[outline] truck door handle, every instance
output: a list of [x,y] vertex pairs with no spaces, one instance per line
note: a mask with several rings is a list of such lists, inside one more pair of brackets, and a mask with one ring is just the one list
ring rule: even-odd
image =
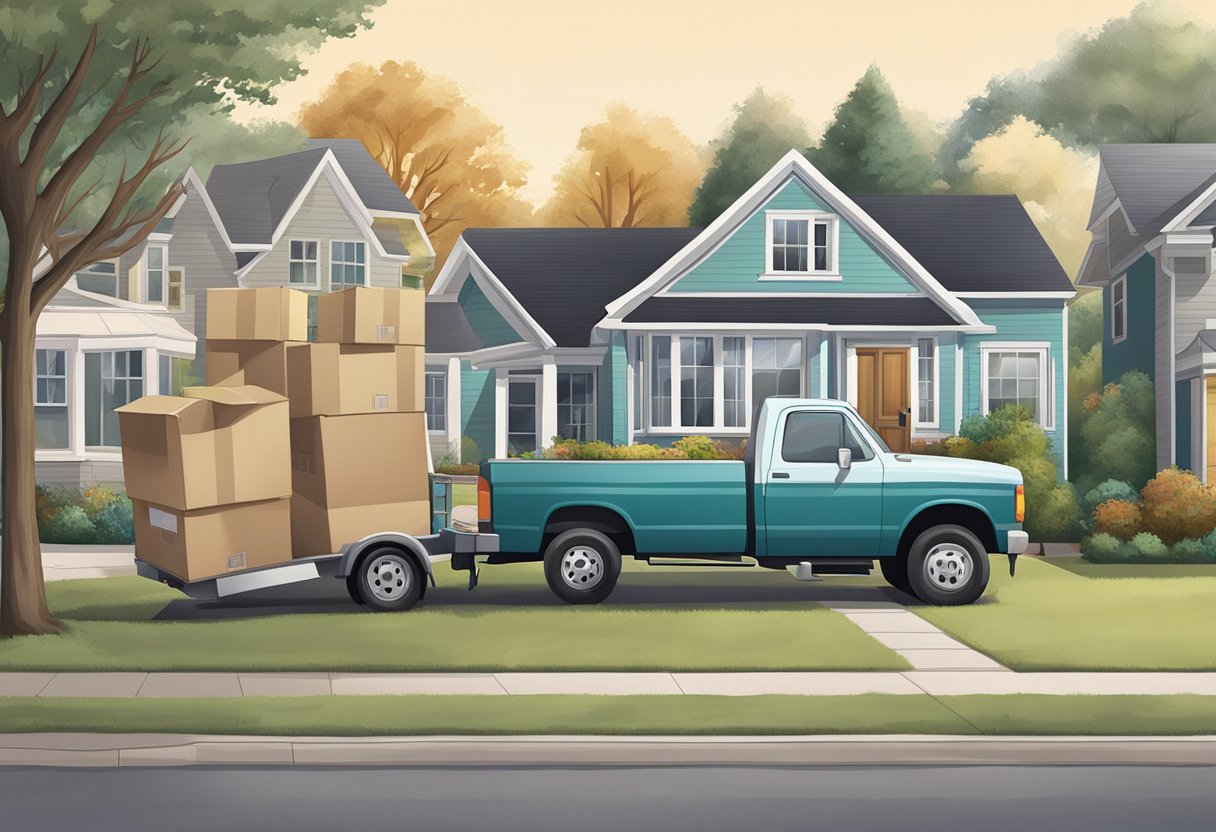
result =
[[776,479],[790,479],[790,474],[786,472],[774,472],[771,474],[771,478]]

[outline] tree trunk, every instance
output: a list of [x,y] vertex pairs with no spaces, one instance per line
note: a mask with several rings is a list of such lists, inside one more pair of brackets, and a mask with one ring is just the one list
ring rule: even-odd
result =
[[[36,318],[29,313],[31,278],[28,272],[15,282],[13,278],[23,264],[11,261],[7,295],[0,319],[0,408],[2,415],[2,477],[0,483],[3,525],[0,536],[0,635],[48,634],[62,631],[62,624],[50,614],[46,601],[37,524],[35,494],[34,361]],[[25,259],[13,250],[13,260]]]

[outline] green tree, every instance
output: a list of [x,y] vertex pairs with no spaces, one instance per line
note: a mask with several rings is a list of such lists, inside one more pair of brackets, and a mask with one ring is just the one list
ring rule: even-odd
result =
[[6,71],[0,75],[0,215],[4,222],[4,301],[0,313],[0,409],[2,413],[2,553],[0,563],[0,635],[58,632],[60,625],[47,608],[43,586],[35,506],[33,371],[36,318],[76,270],[93,261],[111,258],[144,239],[182,193],[167,166],[184,148],[183,129],[202,108],[224,113],[238,100],[269,103],[274,85],[300,76],[299,54],[332,36],[347,36],[370,24],[365,12],[376,3],[369,0],[270,0],[242,6],[219,0],[201,0],[187,4],[134,0],[121,3],[82,3],[77,0],[50,0],[0,13],[0,51]]
[[788,99],[771,96],[758,88],[735,108],[735,119],[722,135],[712,143],[713,157],[710,167],[696,192],[689,210],[689,221],[692,226],[704,226],[712,222],[791,149],[804,148],[809,144],[809,135],[805,124],[793,111]]
[[831,181],[847,193],[866,194],[927,193],[941,177],[934,159],[908,126],[893,91],[877,66],[871,65],[839,106],[818,145],[808,150],[806,155]]

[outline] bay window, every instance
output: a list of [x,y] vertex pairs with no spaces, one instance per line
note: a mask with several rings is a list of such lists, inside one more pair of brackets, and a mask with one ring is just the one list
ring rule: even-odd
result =
[[118,415],[113,410],[143,396],[143,350],[124,350],[113,352],[85,352],[85,446],[119,447]]
[[66,350],[37,349],[35,364],[35,431],[36,449],[65,449],[69,447],[68,379]]

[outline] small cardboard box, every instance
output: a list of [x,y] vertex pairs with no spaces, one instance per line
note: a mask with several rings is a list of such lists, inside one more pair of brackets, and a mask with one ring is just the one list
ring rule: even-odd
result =
[[428,500],[427,440],[424,413],[377,413],[338,416],[318,416],[291,420],[292,491],[325,508],[333,508]]
[[183,396],[148,396],[116,409],[119,417],[125,483],[128,496],[185,511],[207,507],[290,496],[292,488],[288,404],[284,396],[254,386],[185,388]]
[[424,306],[425,294],[422,290],[364,287],[353,287],[344,290],[320,295],[317,300],[317,342],[359,344],[392,344],[425,346]]
[[253,385],[266,389],[283,396],[289,396],[288,371],[288,354],[291,349],[308,345],[297,342],[255,341],[231,341],[220,340],[205,342],[206,357],[207,385],[212,386],[230,386]]
[[304,292],[283,287],[239,288],[208,289],[206,303],[206,340],[249,341],[308,341],[308,295]]
[[140,499],[132,499],[137,557],[183,580],[194,581],[221,576],[231,573],[288,562],[291,558],[291,498],[281,498],[198,509],[187,511]]
[[316,343],[296,346],[287,353],[288,386],[290,390],[290,414],[292,418],[327,415],[346,415],[387,412],[418,412],[424,410],[424,348],[408,346],[378,346],[351,344]]
[[293,557],[299,558],[338,552],[342,546],[379,532],[396,531],[418,536],[430,533],[430,505],[428,500],[418,500],[334,508],[326,508],[297,493],[291,500],[291,536]]

